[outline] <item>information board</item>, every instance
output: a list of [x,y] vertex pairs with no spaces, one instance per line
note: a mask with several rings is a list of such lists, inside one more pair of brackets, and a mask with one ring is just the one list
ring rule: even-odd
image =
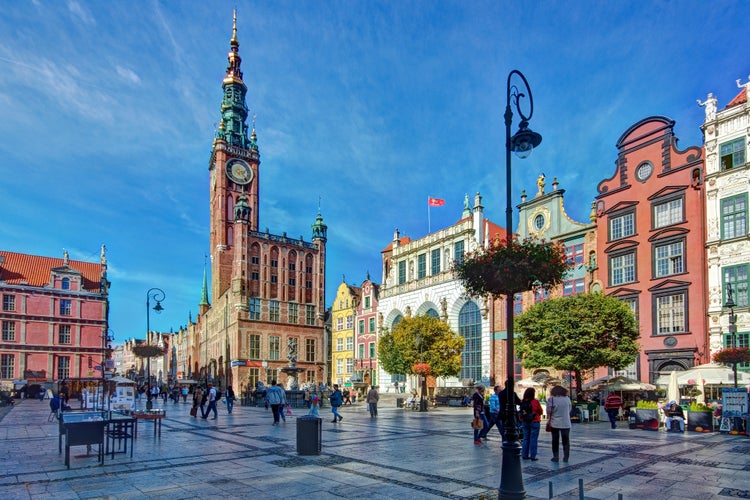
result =
[[746,388],[723,388],[722,397],[722,417],[739,417],[748,414],[748,393]]

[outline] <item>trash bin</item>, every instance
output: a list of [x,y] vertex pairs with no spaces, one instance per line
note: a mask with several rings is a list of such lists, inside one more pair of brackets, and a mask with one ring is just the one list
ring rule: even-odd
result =
[[297,453],[300,455],[319,455],[321,451],[322,425],[322,418],[306,415],[297,418]]
[[403,408],[405,399],[403,398],[396,398],[397,409],[398,408]]

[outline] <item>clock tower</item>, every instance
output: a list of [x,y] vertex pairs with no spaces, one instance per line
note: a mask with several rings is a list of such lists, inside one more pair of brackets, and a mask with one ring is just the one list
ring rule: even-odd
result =
[[247,230],[258,231],[259,181],[260,157],[254,127],[248,138],[246,95],[247,87],[243,81],[235,12],[226,73],[222,83],[223,95],[221,106],[221,118],[214,142],[209,164],[210,178],[211,231],[210,236],[213,260],[212,291],[214,296],[218,296],[226,290],[230,282],[237,238],[243,236],[235,234],[235,206],[241,198],[250,210],[246,220]]

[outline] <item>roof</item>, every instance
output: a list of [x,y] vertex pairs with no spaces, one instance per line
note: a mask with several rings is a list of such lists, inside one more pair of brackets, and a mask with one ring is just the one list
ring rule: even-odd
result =
[[[411,238],[407,236],[403,236],[405,237],[400,237],[398,240],[400,246],[408,243],[411,242]],[[381,251],[381,253],[385,253],[391,251],[393,248],[393,242],[391,242],[386,248]]]
[[725,109],[741,104],[746,103],[747,101],[747,94],[744,88],[726,105]]
[[[0,279],[9,284],[19,284],[40,287],[49,286],[51,269],[65,267],[64,259],[60,258],[45,257],[13,252],[0,251],[0,256],[4,256],[4,262],[0,263]],[[103,269],[102,263],[92,263],[72,260],[68,259],[68,267],[71,272],[79,272],[82,277],[82,288],[86,291],[98,293],[100,289],[100,280]]]

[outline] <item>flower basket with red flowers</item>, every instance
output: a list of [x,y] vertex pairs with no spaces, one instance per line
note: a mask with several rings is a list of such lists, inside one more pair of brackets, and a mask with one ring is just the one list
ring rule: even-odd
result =
[[418,363],[412,366],[412,373],[416,375],[420,375],[426,377],[431,374],[431,366],[427,363]]
[[132,351],[135,356],[141,358],[147,358],[163,356],[165,353],[165,349],[161,347],[154,345],[140,345],[132,347]]
[[502,240],[495,240],[486,248],[482,248],[468,254],[460,264],[454,265],[454,273],[463,283],[468,293],[474,296],[481,296],[490,293],[496,295],[508,295],[530,290],[536,287],[549,289],[562,282],[564,276],[570,265],[566,257],[563,242],[549,242],[533,238],[527,238],[520,241],[515,238],[509,242]]
[[750,349],[747,347],[743,347],[735,348],[729,347],[720,350],[713,355],[713,360],[716,362],[726,364],[738,364],[748,362],[750,362]]

